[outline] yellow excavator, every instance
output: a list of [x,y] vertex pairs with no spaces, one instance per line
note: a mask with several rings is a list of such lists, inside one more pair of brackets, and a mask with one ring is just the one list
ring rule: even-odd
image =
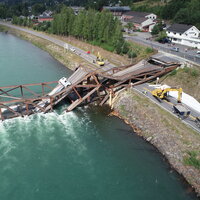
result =
[[99,52],[98,53],[96,60],[96,63],[100,66],[104,66],[105,64],[104,60],[101,56]]
[[168,92],[173,91],[177,91],[178,93],[178,97],[177,101],[180,103],[182,99],[182,88],[170,88],[162,89],[158,88],[152,91],[151,92],[152,95],[157,98],[161,99],[165,99],[167,97],[168,93]]

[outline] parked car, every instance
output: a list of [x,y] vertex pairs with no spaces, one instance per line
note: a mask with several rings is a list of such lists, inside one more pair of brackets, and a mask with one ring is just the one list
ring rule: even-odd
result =
[[200,59],[200,55],[197,54],[195,57]]
[[158,40],[158,42],[163,44],[167,43],[171,43],[171,42],[168,38],[164,38],[160,40]]
[[200,50],[199,50],[195,53],[200,54]]
[[179,52],[179,48],[178,47],[175,47],[171,48],[171,51]]
[[76,52],[76,50],[72,47],[69,49],[73,52]]

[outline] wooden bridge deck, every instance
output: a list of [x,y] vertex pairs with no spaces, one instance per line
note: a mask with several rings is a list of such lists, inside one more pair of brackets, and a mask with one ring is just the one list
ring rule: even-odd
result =
[[132,86],[146,82],[171,71],[181,65],[177,63],[171,63],[152,58],[147,61],[142,61],[135,65],[124,66],[108,69],[107,66],[99,68],[91,66],[81,66],[66,80],[71,84],[52,95],[50,91],[56,90],[55,84],[59,85],[59,81],[48,82],[35,84],[29,84],[19,85],[0,87],[0,119],[2,120],[15,117],[33,114],[33,113],[42,112],[46,113],[65,98],[69,99],[71,103],[67,109],[69,112],[82,103],[89,102],[98,99],[101,105],[108,99],[110,94],[114,94],[114,91],[119,88]]

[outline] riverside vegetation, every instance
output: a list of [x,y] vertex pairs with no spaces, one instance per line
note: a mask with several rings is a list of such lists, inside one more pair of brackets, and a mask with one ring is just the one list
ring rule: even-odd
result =
[[[130,57],[126,55],[124,55],[116,54],[115,52],[111,52],[104,49],[100,47],[88,42],[84,40],[78,39],[72,36],[58,35],[46,33],[43,32],[43,34],[46,34],[66,42],[72,45],[80,48],[86,51],[91,51],[91,53],[96,54],[99,52],[105,60],[114,64],[117,66],[127,65],[131,63],[136,63],[142,59],[145,59],[155,53],[155,50],[133,42],[129,42],[129,45],[132,51],[132,56]],[[37,46],[47,51],[58,60],[66,66],[71,69],[75,69],[78,65],[83,64],[87,64],[87,62],[75,54],[69,51],[65,52],[64,52],[62,47],[56,45],[48,41],[24,32],[14,29],[9,28],[5,26],[0,26],[1,30],[5,32],[11,32],[11,33],[21,37],[24,39],[28,40],[33,43]]]
[[[124,40],[122,32],[122,26],[119,20],[113,16],[110,12],[106,11],[100,12],[93,10],[85,10],[81,12],[77,15],[75,15],[72,9],[64,6],[59,14],[55,14],[53,22],[45,22],[35,25],[33,24],[31,20],[27,18],[13,17],[12,23],[22,26],[26,26],[31,27],[36,30],[46,32],[52,34],[63,36],[72,36],[79,40],[84,41],[93,45],[98,46],[108,51],[116,53],[122,55],[126,55],[132,59],[138,56],[139,52],[137,50],[131,43]],[[147,54],[155,51],[151,48],[146,48]]]
[[118,19],[113,17],[112,13],[107,11],[99,12],[94,10],[82,11],[77,15],[75,15],[72,9],[64,6],[60,13],[54,15],[54,20],[51,22],[45,22],[38,25],[33,25],[33,23],[27,18],[13,17],[12,23],[14,24],[32,27],[37,30],[64,36],[73,36],[78,39],[89,42],[94,45],[99,46],[109,51],[114,52],[121,55],[126,54],[130,57],[136,57],[137,55],[130,46],[129,43],[124,40],[122,32],[122,26]]

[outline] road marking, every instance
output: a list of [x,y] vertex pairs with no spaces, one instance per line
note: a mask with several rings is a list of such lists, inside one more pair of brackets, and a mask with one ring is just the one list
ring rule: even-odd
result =
[[148,89],[146,88],[142,88],[145,90],[151,93],[152,92]]

